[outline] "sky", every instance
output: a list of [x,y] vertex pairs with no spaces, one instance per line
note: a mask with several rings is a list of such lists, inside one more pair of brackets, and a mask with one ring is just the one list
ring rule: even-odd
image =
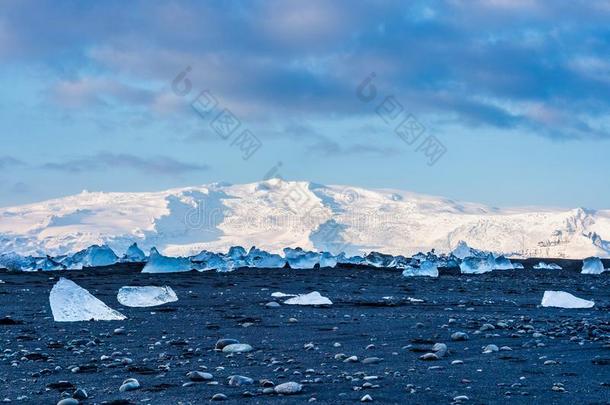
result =
[[106,1],[102,2],[3,0],[0,9],[0,206],[23,204],[87,191],[148,191],[218,182],[243,183],[259,181],[269,177],[376,188],[394,188],[499,206],[534,206],[610,208],[610,23],[610,1],[464,0],[428,1],[289,1]]

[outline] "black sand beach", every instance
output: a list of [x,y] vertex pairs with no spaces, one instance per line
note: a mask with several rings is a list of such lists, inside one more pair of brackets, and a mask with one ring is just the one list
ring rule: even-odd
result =
[[[602,404],[610,402],[610,274],[589,277],[578,273],[581,261],[558,261],[565,270],[531,270],[535,260],[528,260],[525,270],[497,271],[482,275],[460,275],[454,270],[444,270],[438,279],[404,278],[396,270],[368,269],[275,270],[245,269],[229,273],[140,274],[140,265],[124,265],[79,271],[23,273],[0,272],[0,386],[0,401],[34,404],[55,404],[79,388],[88,392],[84,404],[189,404],[208,403],[215,394],[223,394],[229,403],[354,403],[370,399],[375,403],[420,404],[465,403],[482,404],[495,403]],[[129,318],[125,321],[54,323],[48,299],[50,289],[60,276],[69,278]],[[116,292],[123,285],[171,285],[180,301],[153,308],[126,308],[117,303]],[[544,290],[562,290],[597,303],[592,309],[560,309],[539,307]],[[334,301],[331,307],[288,306],[270,296],[273,292],[296,293],[318,292]],[[216,341],[223,338],[237,339],[254,347],[250,353],[229,354],[214,350]],[[278,395],[271,387],[291,381],[304,385],[295,395]],[[191,383],[186,373],[199,370],[213,375],[209,381]],[[138,379],[140,389],[120,393],[119,388],[126,378]],[[253,378],[253,383],[239,386],[228,385],[232,374]],[[278,307],[266,306],[271,300],[282,304]]]

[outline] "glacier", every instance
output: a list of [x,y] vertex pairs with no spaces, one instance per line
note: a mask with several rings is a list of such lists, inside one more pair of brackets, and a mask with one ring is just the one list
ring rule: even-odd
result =
[[174,302],[178,301],[178,297],[172,288],[168,286],[159,287],[155,286],[125,286],[120,288],[117,297],[118,302],[123,306],[134,307],[150,307],[162,305],[166,303]]
[[54,320],[58,322],[68,322],[98,320],[122,320],[127,318],[123,314],[111,308],[94,296],[87,290],[70,280],[65,278],[60,278],[58,282],[52,287],[49,297],[49,301]]
[[[13,252],[25,257],[70,256],[93,245],[106,246],[116,252],[125,252],[135,241],[144,252],[156,247],[163,255],[189,257],[202,251],[225,252],[232,246],[254,246],[272,254],[282,254],[282,249],[300,247],[305,251],[317,252],[326,251],[336,255],[344,251],[347,257],[362,258],[376,250],[388,254],[409,256],[436,248],[439,253],[453,254],[458,258],[477,256],[476,251],[487,251],[508,257],[570,258],[577,259],[594,256],[602,258],[610,257],[610,210],[539,208],[501,208],[390,189],[370,189],[341,185],[321,185],[308,182],[271,179],[253,183],[237,185],[218,183],[153,192],[125,193],[84,192],[76,195],[25,205],[0,208],[0,254]],[[378,265],[380,257],[369,257],[370,265]]]

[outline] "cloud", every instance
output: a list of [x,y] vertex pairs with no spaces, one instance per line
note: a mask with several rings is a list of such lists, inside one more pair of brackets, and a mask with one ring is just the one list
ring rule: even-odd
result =
[[53,162],[44,164],[41,168],[75,174],[100,170],[117,169],[123,168],[130,169],[146,173],[172,176],[192,172],[196,172],[208,170],[210,166],[203,164],[185,163],[166,156],[158,156],[149,158],[145,158],[129,154],[119,154],[107,152],[100,152],[99,154],[64,161],[59,163]]
[[[428,2],[374,1],[250,1],[153,3],[108,1],[93,7],[74,2],[3,2],[0,23],[0,55],[10,56],[13,63],[37,61],[58,76],[47,93],[59,108],[89,108],[146,109],[159,118],[169,118],[178,111],[192,113],[188,107],[180,109],[180,99],[167,92],[173,78],[188,65],[193,91],[182,100],[186,105],[201,89],[210,89],[225,106],[244,119],[260,121],[364,116],[373,112],[355,99],[355,87],[371,70],[376,72],[379,93],[393,94],[421,119],[440,116],[459,126],[486,126],[503,129],[518,129],[553,138],[597,139],[610,136],[600,122],[610,107],[610,85],[608,71],[610,7],[606,1],[478,0],[452,0]],[[570,120],[550,119],[550,111],[569,111]],[[544,106],[546,113],[531,110],[532,105]]]
[[25,166],[24,162],[16,158],[9,156],[0,156],[0,169],[3,169],[2,170]]

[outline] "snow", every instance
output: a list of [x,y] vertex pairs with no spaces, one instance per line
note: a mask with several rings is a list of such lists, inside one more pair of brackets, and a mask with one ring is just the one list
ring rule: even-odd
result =
[[596,304],[592,301],[585,300],[563,291],[545,291],[542,300],[541,305],[544,307],[553,307],[574,309],[579,308],[591,308]]
[[602,262],[599,258],[595,257],[590,257],[583,260],[583,265],[582,269],[581,274],[602,274],[605,270]]
[[189,258],[175,257],[169,257],[161,255],[156,248],[152,248],[147,262],[142,271],[144,273],[162,273],[185,272],[193,270],[195,267]]
[[122,320],[127,318],[123,314],[109,307],[86,290],[70,280],[65,278],[61,278],[53,287],[49,296],[50,307],[55,321],[60,322],[89,321],[87,320]]
[[539,262],[538,264],[533,266],[534,269],[557,270],[561,270],[563,268],[562,267],[554,263]]
[[[145,252],[156,245],[163,255],[188,257],[203,251],[226,252],[232,245],[255,246],[270,253],[280,254],[284,247],[300,247],[307,251],[331,251],[338,246],[348,254],[362,257],[377,249],[389,254],[408,256],[435,248],[442,253],[455,252],[457,257],[476,256],[474,250],[524,257],[559,257],[574,258],[610,256],[610,210],[530,208],[497,208],[396,190],[372,189],[338,185],[320,185],[304,182],[273,180],[241,185],[213,184],[144,193],[86,193],[27,205],[0,208],[0,253],[14,252],[23,256],[70,255],[91,245],[107,245],[117,252],[123,252],[135,241]],[[359,197],[354,200],[345,197],[346,188]],[[371,257],[376,266],[378,257]],[[330,231],[321,235],[320,230]]]
[[120,288],[117,297],[118,302],[124,306],[133,307],[149,307],[161,305],[168,303],[177,301],[178,298],[172,288],[168,286],[159,287],[155,286],[125,286]]
[[297,297],[290,298],[284,302],[284,304],[291,305],[316,306],[321,305],[333,305],[332,301],[326,297],[322,296],[319,292],[315,291],[308,294],[300,295],[295,296]]
[[404,277],[419,276],[438,277],[439,273],[436,263],[431,261],[425,260],[420,264],[419,268],[408,266],[405,269],[402,273],[403,278]]

